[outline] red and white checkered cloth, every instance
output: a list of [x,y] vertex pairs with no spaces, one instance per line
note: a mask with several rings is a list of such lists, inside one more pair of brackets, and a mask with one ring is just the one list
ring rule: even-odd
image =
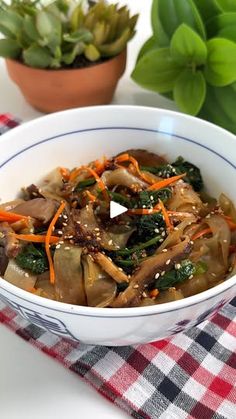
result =
[[[6,325],[18,335],[61,363],[67,368],[85,379],[96,388],[98,392],[123,409],[133,417],[139,419],[232,419],[236,417],[236,297],[232,302],[220,310],[211,321],[206,321],[184,333],[180,333],[172,338],[149,344],[137,346],[112,347],[91,346],[63,339],[43,330],[25,320],[0,301],[0,322]],[[9,115],[5,116],[0,116],[0,133],[6,131],[5,120],[9,128],[17,125],[17,121]]]

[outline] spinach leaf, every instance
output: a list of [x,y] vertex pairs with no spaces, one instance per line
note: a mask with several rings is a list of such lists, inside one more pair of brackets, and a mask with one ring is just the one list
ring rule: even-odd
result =
[[79,182],[75,188],[75,192],[79,192],[86,188],[95,184],[96,182],[97,181],[93,178],[89,178],[84,180],[80,182]]
[[22,269],[26,269],[33,273],[34,274],[40,274],[44,272],[49,269],[48,264],[48,262],[46,254],[43,248],[41,247],[37,247],[37,248],[32,244],[31,243],[26,246],[23,249],[16,257],[15,260],[18,266],[22,268]]
[[158,278],[155,283],[155,288],[158,288],[158,290],[164,290],[168,289],[178,283],[180,283],[184,281],[194,274],[195,270],[195,266],[194,265],[190,260],[186,259],[187,260],[184,260],[179,264],[178,269],[174,269],[170,271],[165,273],[163,276]]
[[146,190],[140,192],[138,200],[137,207],[142,208],[153,208],[158,202],[160,198],[164,203],[171,197],[172,193],[170,188],[164,188],[156,191],[152,191]]
[[188,259],[183,260],[183,261],[176,265],[175,269],[165,273],[166,274],[158,278],[155,282],[155,288],[158,288],[160,290],[165,290],[176,285],[177,283],[181,283],[188,279],[190,277],[196,275],[200,275],[206,272],[208,268],[206,264],[203,262],[199,262],[195,264]]
[[203,187],[203,181],[200,170],[197,166],[189,162],[184,160],[180,155],[173,163],[156,167],[147,167],[142,166],[141,169],[148,171],[158,176],[163,178],[167,178],[184,173],[186,173],[185,181],[192,185],[192,186],[195,191],[200,191]]
[[172,165],[176,170],[179,173],[185,173],[187,174],[185,178],[183,179],[187,182],[190,183],[195,191],[200,191],[203,187],[203,181],[200,170],[198,167],[193,164],[189,162],[184,160],[183,157],[179,156],[176,161],[172,163]]

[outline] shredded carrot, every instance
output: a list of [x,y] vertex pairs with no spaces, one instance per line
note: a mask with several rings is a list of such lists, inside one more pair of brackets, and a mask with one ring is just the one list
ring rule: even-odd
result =
[[109,196],[107,192],[107,189],[104,183],[96,172],[96,171],[91,168],[88,166],[81,166],[73,171],[70,175],[69,182],[74,181],[78,175],[81,171],[88,171],[96,180],[98,185],[102,192],[105,199],[106,200],[108,201],[109,200]]
[[158,296],[159,292],[160,291],[156,288],[152,290],[151,290],[149,295],[150,295],[151,298],[156,298]]
[[145,209],[141,208],[137,209],[136,208],[132,209],[129,209],[127,212],[128,215],[147,215],[159,212],[161,211],[158,209],[152,208],[154,209]]
[[212,232],[210,228],[206,228],[196,233],[192,236],[192,239],[193,241],[207,234],[211,234]]
[[28,218],[30,217],[22,215],[11,212],[6,211],[2,210],[0,210],[0,222],[7,222],[11,223],[22,220],[28,221]]
[[166,224],[166,227],[171,230],[173,229],[173,225],[171,221],[170,220],[168,213],[162,201],[159,198],[159,203],[161,210],[163,216]]
[[142,173],[142,172],[139,167],[138,161],[132,156],[131,157],[128,153],[124,153],[117,157],[116,157],[115,161],[118,163],[127,162],[125,161],[130,161],[133,165],[140,178],[147,182],[148,183],[153,184],[153,176],[146,173]]
[[93,164],[95,168],[96,173],[99,175],[100,175],[104,172],[106,165],[108,161],[106,157],[106,155],[105,157],[104,155],[102,163],[100,160],[95,160],[93,163]]
[[70,177],[70,173],[69,169],[62,167],[60,167],[60,173],[63,179],[67,181],[68,181]]
[[53,262],[50,250],[50,240],[52,236],[52,232],[55,225],[60,215],[63,211],[65,207],[66,204],[65,201],[62,201],[60,206],[54,216],[49,225],[45,239],[45,249],[47,256],[49,265],[50,277],[50,283],[53,284],[54,284],[55,280],[55,273],[54,269]]
[[[16,234],[12,233],[16,239],[17,238],[19,240],[32,242],[37,243],[45,243],[46,235],[25,234]],[[60,239],[59,237],[55,236],[50,236],[50,244],[56,244]]]
[[179,180],[185,176],[186,176],[186,173],[183,174],[175,176],[165,179],[162,180],[155,183],[147,188],[149,190],[158,190],[168,186],[169,185]]
[[96,197],[96,196],[92,194],[89,190],[86,190],[85,192],[90,201],[95,202],[97,198]]

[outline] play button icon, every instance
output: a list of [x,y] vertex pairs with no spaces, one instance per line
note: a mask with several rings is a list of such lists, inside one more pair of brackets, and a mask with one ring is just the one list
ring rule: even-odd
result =
[[110,201],[110,218],[114,218],[122,214],[123,213],[124,213],[129,210],[128,209],[122,205],[119,204],[119,203],[112,201]]

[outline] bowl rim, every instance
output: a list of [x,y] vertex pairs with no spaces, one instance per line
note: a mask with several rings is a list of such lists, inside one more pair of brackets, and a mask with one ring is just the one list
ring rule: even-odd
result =
[[[218,296],[236,285],[236,275],[233,275],[232,277],[214,287],[195,295],[180,300],[151,306],[143,307],[113,308],[102,308],[74,305],[44,298],[21,289],[9,283],[0,276],[0,288],[9,294],[22,300],[40,307],[63,313],[78,315],[88,317],[113,318],[121,318],[140,317],[156,315],[162,313],[169,313],[197,305],[202,302],[208,301]],[[24,130],[38,125],[43,120],[51,120],[66,115],[64,114],[91,113],[101,111],[114,111],[120,113],[122,109],[126,112],[134,112],[138,110],[138,112],[156,113],[160,115],[167,116],[174,118],[181,119],[189,123],[193,123],[216,132],[222,135],[227,136],[230,141],[235,141],[236,136],[230,132],[210,122],[185,114],[175,111],[144,106],[130,105],[111,105],[107,106],[98,106],[70,109],[41,116],[33,120],[28,121],[12,130],[5,133],[0,138],[0,148],[2,142],[8,141],[8,137],[14,136]]]

